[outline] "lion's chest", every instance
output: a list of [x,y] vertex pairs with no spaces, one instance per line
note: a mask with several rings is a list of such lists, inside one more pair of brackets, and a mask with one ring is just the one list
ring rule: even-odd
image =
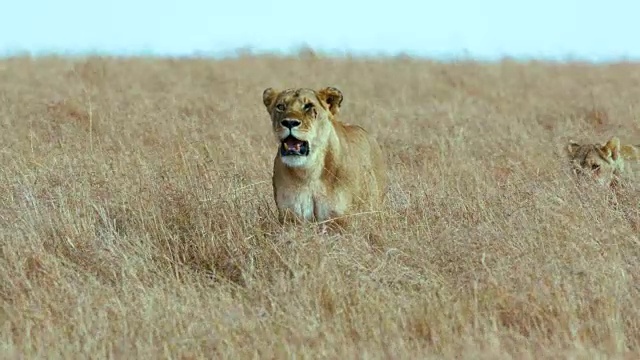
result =
[[346,206],[344,199],[338,194],[329,193],[326,188],[321,182],[311,184],[277,192],[277,200],[279,207],[283,210],[287,209],[295,213],[298,217],[308,221],[325,221],[333,217],[342,215]]

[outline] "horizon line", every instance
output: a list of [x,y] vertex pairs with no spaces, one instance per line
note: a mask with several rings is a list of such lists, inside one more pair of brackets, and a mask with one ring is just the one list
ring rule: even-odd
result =
[[161,51],[142,47],[136,50],[125,49],[119,50],[110,50],[87,47],[80,49],[58,49],[54,48],[34,50],[21,49],[17,48],[0,50],[0,60],[23,57],[38,58],[56,57],[69,58],[101,57],[122,58],[185,59],[200,59],[223,60],[251,57],[276,57],[280,58],[303,57],[309,57],[343,59],[378,59],[382,60],[404,58],[409,59],[445,62],[457,61],[494,62],[499,62],[507,60],[518,61],[536,61],[560,63],[575,62],[599,64],[616,63],[633,63],[640,62],[640,56],[621,55],[601,56],[578,55],[571,53],[548,55],[514,54],[506,52],[501,54],[485,55],[474,54],[466,49],[445,52],[412,50],[387,51],[383,50],[321,49],[302,44],[297,46],[292,46],[287,49],[260,49],[250,46],[240,46],[219,50],[193,50],[189,52],[179,51]]

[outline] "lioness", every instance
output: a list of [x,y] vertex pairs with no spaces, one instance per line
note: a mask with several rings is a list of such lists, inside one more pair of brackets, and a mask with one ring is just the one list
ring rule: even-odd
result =
[[591,143],[589,144],[580,144],[574,141],[570,140],[567,146],[567,153],[573,166],[574,171],[578,174],[591,176],[597,180],[597,182],[604,186],[613,186],[617,185],[621,175],[625,170],[625,159],[630,160],[640,160],[640,145],[621,145],[619,138],[613,136],[604,145]]
[[295,88],[278,91],[270,87],[263,91],[263,102],[271,118],[273,131],[279,146],[273,165],[272,185],[280,223],[306,221],[329,222],[342,227],[347,226],[346,215],[380,209],[386,185],[386,164],[379,143],[361,127],[344,123],[337,119],[343,99],[343,93],[335,87],[326,87],[317,91],[306,88]]

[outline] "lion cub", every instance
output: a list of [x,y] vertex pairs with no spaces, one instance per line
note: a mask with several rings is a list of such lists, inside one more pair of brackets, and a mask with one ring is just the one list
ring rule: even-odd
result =
[[272,182],[275,202],[278,209],[280,222],[291,221],[303,221],[332,222],[340,226],[348,224],[344,216],[360,212],[374,211],[379,209],[383,200],[386,183],[386,164],[379,143],[360,126],[343,123],[337,118],[343,99],[343,93],[335,87],[326,87],[317,91],[306,88],[294,88],[281,91],[270,88],[263,90],[263,102],[270,116],[273,132],[279,145],[274,161]]
[[592,144],[580,144],[574,141],[569,141],[567,148],[567,153],[573,166],[574,171],[578,174],[590,176],[603,186],[616,186],[624,170],[625,165],[624,160],[640,160],[640,145],[621,145],[619,138],[613,136],[604,145],[591,143]]

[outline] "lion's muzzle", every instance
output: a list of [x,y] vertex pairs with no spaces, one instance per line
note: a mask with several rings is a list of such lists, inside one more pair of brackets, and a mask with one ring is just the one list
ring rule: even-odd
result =
[[301,125],[301,121],[300,121],[296,119],[287,118],[281,121],[281,125],[286,128],[291,130],[292,129]]

